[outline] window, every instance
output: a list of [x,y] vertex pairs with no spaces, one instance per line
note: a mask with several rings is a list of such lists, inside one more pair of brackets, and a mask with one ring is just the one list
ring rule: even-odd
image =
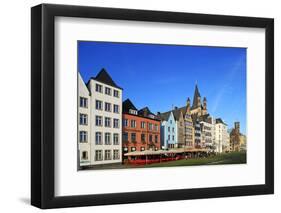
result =
[[126,127],[128,126],[128,119],[124,119],[123,122],[123,126]]
[[102,116],[96,116],[96,126],[102,126]]
[[111,150],[105,150],[105,158],[103,159],[107,160],[111,160]]
[[158,135],[155,135],[155,143],[158,143]]
[[114,104],[114,108],[113,109],[114,113],[119,113],[119,105]]
[[172,139],[174,142],[174,136],[173,134]]
[[111,127],[111,118],[109,117],[105,117],[105,127]]
[[87,151],[83,151],[82,154],[82,160],[87,160],[88,158],[88,152]]
[[155,119],[155,116],[153,114],[149,114],[148,117],[154,119]]
[[117,98],[119,97],[119,91],[115,90],[114,91],[114,97],[118,97]]
[[131,133],[131,140],[132,142],[136,142],[136,133]]
[[138,115],[136,114],[138,114],[137,110],[129,109],[129,113],[132,114]]
[[98,110],[102,110],[102,101],[98,100],[96,100],[96,109]]
[[145,134],[141,134],[141,141],[144,142],[145,142]]
[[85,114],[80,113],[80,125],[87,125],[88,123],[88,116]]
[[96,84],[96,92],[98,92],[102,93],[102,85],[98,84]]
[[105,102],[105,111],[106,111],[110,112],[111,110],[111,103]]
[[127,142],[128,140],[128,133],[126,132],[124,132],[122,136],[123,137],[123,141]]
[[113,144],[115,145],[119,145],[119,134],[118,133],[114,133],[113,136]]
[[152,142],[152,135],[149,135],[149,142]]
[[113,150],[113,160],[115,160],[120,159],[119,150],[115,150],[117,149]]
[[149,123],[149,130],[152,130],[153,128],[153,124],[151,123]]
[[100,132],[96,132],[95,137],[95,144],[98,145],[102,145],[102,133]]
[[108,133],[105,133],[105,145],[110,145],[111,143],[111,137],[110,133],[106,132]]
[[136,151],[136,147],[131,147],[131,151],[133,152]]
[[172,129],[172,132],[174,132],[174,126]]
[[159,125],[155,124],[155,131],[158,131],[158,126]]
[[132,128],[136,128],[136,121],[135,120],[131,120],[131,126]]
[[87,108],[88,106],[88,99],[83,97],[80,97],[80,107]]
[[111,89],[107,87],[105,87],[105,94],[110,95],[111,95]]
[[79,134],[79,141],[82,143],[87,142],[87,132],[85,131],[80,131]]
[[168,140],[170,140],[170,135],[168,135]]
[[119,128],[119,119],[114,119],[113,126],[115,128]]
[[142,121],[141,124],[141,128],[145,129],[146,123]]
[[168,127],[168,132],[170,132],[170,127]]
[[96,150],[95,153],[95,161],[101,161],[102,159],[102,150]]

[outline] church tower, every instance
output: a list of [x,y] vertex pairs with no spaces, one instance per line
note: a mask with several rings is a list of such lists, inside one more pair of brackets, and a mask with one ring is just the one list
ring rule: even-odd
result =
[[203,102],[203,108],[202,112],[203,116],[205,114],[207,114],[207,101],[206,97],[204,97]]
[[186,109],[187,113],[190,113],[190,99],[188,97],[187,102],[187,108]]
[[193,103],[191,109],[191,114],[197,114],[201,115],[202,104],[201,103],[201,96],[197,85],[196,83],[195,88],[193,100]]

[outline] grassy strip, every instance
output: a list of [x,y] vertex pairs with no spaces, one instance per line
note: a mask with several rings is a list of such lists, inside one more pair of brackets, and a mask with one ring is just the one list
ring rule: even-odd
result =
[[185,166],[204,165],[210,165],[229,164],[241,164],[246,163],[246,153],[244,152],[232,152],[234,153],[221,154],[214,156],[206,158],[202,158],[190,159],[184,160],[186,159],[180,160],[167,162],[151,164],[142,166],[139,167],[162,167],[181,166]]

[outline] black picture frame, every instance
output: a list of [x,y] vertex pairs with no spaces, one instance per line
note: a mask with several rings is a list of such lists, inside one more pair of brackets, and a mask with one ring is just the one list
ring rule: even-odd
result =
[[[70,207],[115,204],[148,202],[206,198],[211,198],[268,194],[274,193],[274,20],[270,18],[262,18],[185,13],[157,11],[106,8],[98,7],[74,6],[46,4],[42,4],[31,8],[31,115],[31,204],[37,207],[45,209],[50,208]],[[54,180],[55,174],[54,168],[55,130],[55,89],[54,80],[55,76],[54,61],[55,57],[54,36],[54,21],[57,16],[109,19],[154,22],[191,24],[264,28],[266,33],[265,63],[265,92],[266,96],[265,127],[265,184],[259,185],[231,186],[209,188],[187,189],[122,193],[103,194],[71,196],[64,196],[56,197],[54,194],[55,184]]]

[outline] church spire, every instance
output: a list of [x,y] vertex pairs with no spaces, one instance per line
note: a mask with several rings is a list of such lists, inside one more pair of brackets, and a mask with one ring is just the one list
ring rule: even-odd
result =
[[188,113],[190,113],[190,101],[189,96],[187,100],[186,111]]
[[195,88],[192,107],[194,110],[194,108],[198,108],[201,104],[201,97],[198,87],[196,82]]

